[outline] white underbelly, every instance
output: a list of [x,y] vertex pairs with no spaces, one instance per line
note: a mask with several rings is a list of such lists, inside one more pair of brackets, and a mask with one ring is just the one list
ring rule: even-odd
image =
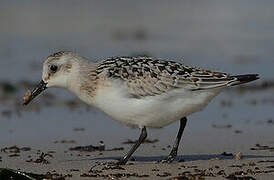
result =
[[113,119],[121,123],[125,124],[129,126],[138,127],[147,127],[160,128],[189,115],[204,108],[212,98],[216,96],[222,89],[208,90],[191,91],[183,89],[177,89],[161,95],[152,96],[146,97],[142,99],[131,98],[126,95],[123,90],[113,87],[109,87],[98,91],[94,100],[93,105],[100,109],[108,115]]

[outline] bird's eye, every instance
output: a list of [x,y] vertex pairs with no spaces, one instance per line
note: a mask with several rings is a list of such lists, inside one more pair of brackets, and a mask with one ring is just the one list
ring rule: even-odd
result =
[[54,65],[51,65],[50,67],[50,71],[54,73],[58,70],[58,66]]

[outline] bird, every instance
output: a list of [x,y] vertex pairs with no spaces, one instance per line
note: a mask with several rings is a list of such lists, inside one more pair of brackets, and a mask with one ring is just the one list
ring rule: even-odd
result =
[[43,64],[42,80],[33,90],[28,92],[24,98],[23,105],[27,105],[36,97],[49,87],[57,87],[66,89],[74,94],[85,103],[101,110],[112,119],[127,126],[139,128],[141,132],[139,138],[131,148],[117,163],[119,165],[125,165],[132,155],[140,145],[147,137],[147,128],[160,128],[168,125],[176,121],[180,121],[179,129],[174,144],[170,153],[162,162],[171,162],[175,160],[183,132],[187,123],[188,116],[205,108],[212,99],[220,93],[229,87],[250,82],[259,79],[259,74],[231,75],[227,73],[219,72],[186,65],[178,62],[152,57],[145,57],[139,56],[135,57],[123,56],[106,58],[97,62],[91,62],[86,58],[79,55],[71,51],[61,51],[48,56]]

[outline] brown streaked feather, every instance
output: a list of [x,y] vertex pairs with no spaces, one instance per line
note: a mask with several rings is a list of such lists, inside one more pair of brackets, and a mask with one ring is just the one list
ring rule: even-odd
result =
[[67,55],[73,55],[73,52],[69,51],[60,51],[58,52],[57,52],[47,57],[47,62],[57,61],[56,60],[58,61],[62,56]]
[[47,57],[50,58],[59,58],[64,55],[68,54],[72,54],[72,52],[70,51],[61,51],[54,53]]
[[70,63],[66,63],[68,64],[65,64],[63,68],[64,72],[70,73],[68,72],[70,72],[72,68],[72,64]]
[[80,75],[81,79],[80,91],[86,92],[86,93],[92,97],[96,95],[96,90],[98,87],[98,82],[99,76],[97,76],[97,73],[92,69],[82,68],[84,69],[80,72],[81,76]]

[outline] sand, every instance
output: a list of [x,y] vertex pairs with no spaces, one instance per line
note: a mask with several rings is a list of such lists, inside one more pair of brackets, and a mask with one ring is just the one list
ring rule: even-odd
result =
[[[274,142],[266,144],[266,142],[270,142],[272,137],[268,139],[265,138],[260,141],[265,145],[255,144],[251,147],[248,141],[242,141],[246,138],[242,136],[239,140],[229,144],[230,149],[241,150],[241,159],[234,156],[240,152],[232,151],[218,153],[218,148],[222,150],[222,143],[217,144],[222,139],[216,138],[211,140],[217,142],[209,146],[208,142],[209,138],[204,138],[205,142],[192,142],[188,140],[183,144],[186,148],[181,147],[176,161],[170,164],[157,162],[164,158],[170,151],[171,147],[160,141],[153,143],[143,144],[140,148],[134,155],[134,161],[129,161],[127,165],[120,166],[110,165],[111,162],[114,162],[130,149],[130,145],[120,143],[116,144],[116,148],[105,145],[106,152],[103,150],[91,152],[71,151],[70,148],[78,146],[79,144],[71,140],[56,141],[49,144],[38,145],[31,147],[18,146],[14,147],[2,148],[0,155],[1,157],[0,167],[16,169],[21,171],[42,174],[50,173],[70,179],[86,179],[91,176],[94,179],[118,178],[145,179],[175,179],[181,177],[186,177],[190,179],[234,179],[237,177],[248,177],[256,179],[274,179]],[[213,137],[217,133],[209,133],[209,137]],[[200,145],[200,151],[204,149],[204,153],[197,153]],[[197,150],[190,150],[193,146]],[[222,132],[226,135],[230,133]]]

